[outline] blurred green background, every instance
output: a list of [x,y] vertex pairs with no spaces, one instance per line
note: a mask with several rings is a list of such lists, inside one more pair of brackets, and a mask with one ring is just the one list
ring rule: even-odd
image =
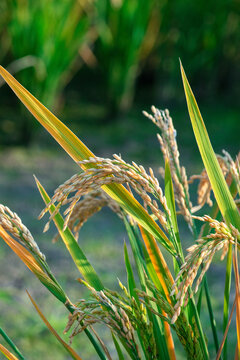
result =
[[[149,0],[0,0],[0,63],[6,68],[30,91],[74,131],[94,153],[100,156],[109,156],[113,153],[121,153],[126,161],[132,160],[152,167],[157,171],[162,162],[154,126],[141,114],[143,109],[149,110],[152,103],[160,108],[169,108],[177,130],[182,162],[187,168],[189,175],[201,171],[202,166],[188,117],[179,70],[179,57],[181,59],[201,109],[215,150],[220,153],[223,148],[235,156],[239,148],[240,43],[240,0],[230,1]],[[36,220],[43,206],[32,177],[34,172],[50,193],[77,170],[76,166],[27,112],[5,84],[0,79],[0,202],[17,212],[32,232],[56,273],[74,301],[84,296],[83,290],[75,280],[78,276],[61,243],[53,245],[50,240],[55,231],[42,235],[43,223]],[[45,313],[61,334],[66,322],[66,312],[43,289],[8,248],[1,241],[0,252],[0,324],[13,338],[29,359],[53,359],[49,352],[49,346],[55,352],[54,359],[67,359],[30,306],[24,291],[25,287],[37,298]],[[125,283],[122,245],[126,235],[120,221],[109,210],[104,210],[83,227],[80,239],[83,249],[103,276],[108,287],[116,287],[117,276]],[[220,281],[216,283],[215,278],[222,278],[223,265],[216,262],[211,271],[214,276],[210,280],[216,297],[222,293]],[[85,360],[95,359],[94,354],[87,345],[83,334],[73,343]],[[216,302],[217,318],[221,324],[222,304]],[[187,244],[190,238],[187,228],[181,225],[181,230]]]

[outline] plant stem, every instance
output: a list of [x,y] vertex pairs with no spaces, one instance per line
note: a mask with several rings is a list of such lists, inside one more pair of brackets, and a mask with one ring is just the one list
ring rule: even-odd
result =
[[[232,262],[232,244],[229,244],[229,249],[227,258],[226,275],[225,282],[224,301],[224,305],[223,314],[224,312],[223,321],[223,332],[225,332],[227,325],[228,321],[229,307],[229,301],[231,282]],[[223,351],[223,359],[226,360],[227,360],[227,335],[226,338]]]
[[214,317],[213,312],[212,306],[210,298],[208,285],[206,275],[204,277],[204,288],[206,297],[207,305],[209,313],[211,325],[213,336],[216,352],[217,353],[218,353],[219,345],[218,337],[217,335],[216,322]]

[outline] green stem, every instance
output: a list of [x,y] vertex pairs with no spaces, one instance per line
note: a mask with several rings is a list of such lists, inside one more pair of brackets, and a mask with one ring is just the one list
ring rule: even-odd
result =
[[[204,335],[201,324],[197,308],[194,300],[193,297],[190,296],[190,300],[192,305],[193,312],[196,322],[197,327],[199,332],[199,339],[201,343],[201,347],[203,351],[203,355],[205,360],[208,360],[209,358],[208,350],[207,347]],[[191,296],[191,291],[190,294]]]
[[212,330],[213,336],[216,352],[218,354],[219,344],[217,333],[216,322],[213,313],[212,305],[211,303],[209,291],[206,275],[204,277],[204,288],[206,297],[207,305],[209,313],[211,326]]
[[[224,307],[223,312],[224,314],[223,319],[223,333],[224,333],[227,326],[228,321],[229,307],[229,301],[231,282],[232,262],[232,244],[229,244],[229,249],[227,258],[226,275],[225,282],[224,301]],[[226,360],[227,360],[227,336],[226,338],[223,351],[223,359]]]
[[22,355],[20,351],[17,347],[8,336],[3,330],[0,326],[0,334],[5,340],[13,350],[16,354],[20,360],[25,360],[24,356]]

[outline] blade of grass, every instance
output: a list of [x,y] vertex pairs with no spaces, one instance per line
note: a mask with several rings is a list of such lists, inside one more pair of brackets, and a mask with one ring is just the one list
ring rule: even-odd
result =
[[223,217],[229,226],[231,224],[240,229],[240,215],[237,209],[236,205],[230,192],[216,156],[213,150],[208,134],[199,109],[196,101],[190,86],[183,68],[180,63],[183,83],[190,117],[192,124],[193,129],[200,153],[205,167],[218,205]]
[[[228,225],[232,224],[234,226],[238,229],[240,228],[240,215],[236,205],[226,182],[218,161],[212,147],[208,134],[199,109],[183,68],[180,62],[183,84],[189,113],[193,129],[200,153],[206,170],[215,196],[219,208],[223,217]],[[229,297],[231,282],[231,272],[232,250],[230,244],[229,249],[226,272],[226,277],[224,299],[224,314],[223,325],[225,329],[227,323],[229,302]],[[224,358],[226,359],[225,353],[224,351]]]
[[146,247],[150,258],[157,275],[163,289],[166,297],[169,302],[171,303],[171,298],[170,300],[169,292],[174,281],[170,271],[160,250],[153,236],[146,231],[141,227],[139,227]]
[[[46,129],[64,149],[76,162],[95,156],[74,134],[28,91],[10,74],[0,65],[0,74],[27,108],[33,115]],[[162,230],[135,198],[120,184],[113,183],[109,185],[105,185],[102,187],[105,192],[122,206],[137,222],[158,239],[167,250],[174,254],[175,252],[172,244]]]
[[12,354],[9,350],[2,345],[0,343],[0,351],[5,355],[7,359],[12,360],[19,360],[16,356]]
[[[240,302],[239,283],[239,276],[238,261],[237,250],[237,246],[235,246],[235,251],[233,257],[233,261],[235,276],[235,281],[236,299],[236,320],[237,338],[237,344],[238,354],[240,354]],[[237,357],[238,359],[238,356]]]
[[76,353],[74,349],[73,349],[61,338],[50,324],[43,314],[34,300],[31,296],[27,290],[28,297],[29,295],[30,300],[41,318],[50,331],[62,345],[67,351],[72,358],[76,360],[82,360],[80,356]]
[[[62,217],[59,213],[54,216],[54,222],[62,239],[74,261],[78,269],[86,281],[98,291],[102,290],[104,287],[101,281],[96,272],[88,260],[75,239],[71,231],[67,228],[63,232],[64,222]],[[39,179],[35,178],[37,186],[42,197],[46,205],[50,202],[50,198],[45,190],[38,180]],[[53,204],[50,208],[50,214],[54,213],[55,207]]]
[[23,356],[18,348],[9,337],[0,326],[0,334],[8,344],[13,350],[16,354],[20,360],[25,360],[24,356]]
[[[126,243],[124,243],[124,254],[125,264],[127,272],[128,288],[130,295],[135,299],[138,306],[140,306],[140,302],[137,294],[135,288],[136,290],[136,285],[133,272],[132,267],[130,262],[128,253]],[[141,346],[146,358],[146,354],[147,349],[146,349],[142,340],[141,334],[139,328],[137,330],[139,341],[141,345]]]
[[212,331],[213,335],[214,343],[216,351],[217,354],[219,347],[219,343],[218,339],[216,321],[213,312],[210,296],[207,279],[205,274],[203,281],[205,283],[204,286],[204,287],[206,298],[208,309],[211,326]]
[[124,254],[125,264],[127,272],[128,289],[131,296],[132,297],[134,297],[138,305],[140,305],[139,299],[137,294],[135,290],[136,289],[136,285],[133,273],[132,267],[130,262],[128,253],[126,243],[124,243]]
[[118,342],[116,337],[112,331],[111,335],[112,334],[113,341],[117,352],[118,358],[118,360],[124,360],[124,356],[122,352],[121,348]]

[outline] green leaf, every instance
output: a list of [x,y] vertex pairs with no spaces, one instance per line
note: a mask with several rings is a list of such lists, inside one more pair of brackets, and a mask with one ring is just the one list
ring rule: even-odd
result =
[[[87,282],[98,291],[102,290],[104,287],[96,272],[88,260],[78,244],[69,228],[64,231],[63,230],[64,225],[64,221],[61,215],[58,212],[53,219],[56,226],[60,235],[72,258],[78,269],[86,281]],[[38,180],[35,178],[39,191],[46,205],[50,202],[50,198],[45,190]],[[52,205],[49,210],[51,215],[55,209],[55,205]]]
[[[218,161],[211,144],[205,125],[196,101],[181,63],[180,64],[182,77],[188,109],[193,129],[200,153],[206,170],[215,196],[219,208],[223,217],[228,225],[232,224],[235,228],[240,229],[240,215],[236,205],[226,182]],[[232,255],[232,246],[229,246],[229,250],[227,262],[225,286],[224,299],[224,317],[223,322],[225,331],[228,322],[229,304],[229,300],[231,281]],[[224,358],[226,358],[226,348],[227,340],[225,346]]]
[[17,355],[20,360],[25,360],[24,356],[23,356],[18,348],[9,337],[0,326],[0,334],[4,339]]
[[199,109],[196,101],[182,66],[180,63],[181,69],[182,77],[188,109],[193,129],[200,153],[205,167],[218,205],[223,217],[228,225],[231,224],[237,228],[240,228],[240,216],[236,205],[232,197],[225,179],[216,156],[213,150],[208,134]]
[[113,340],[118,356],[118,360],[124,360],[124,356],[122,352],[121,348],[118,342],[116,337],[115,336],[113,332],[112,331],[112,336]]
[[135,290],[136,289],[136,285],[135,281],[131,264],[129,259],[127,247],[125,242],[124,244],[124,255],[126,268],[127,272],[128,288],[129,292],[132,298],[133,297],[134,297],[137,303],[140,304],[138,296]]

